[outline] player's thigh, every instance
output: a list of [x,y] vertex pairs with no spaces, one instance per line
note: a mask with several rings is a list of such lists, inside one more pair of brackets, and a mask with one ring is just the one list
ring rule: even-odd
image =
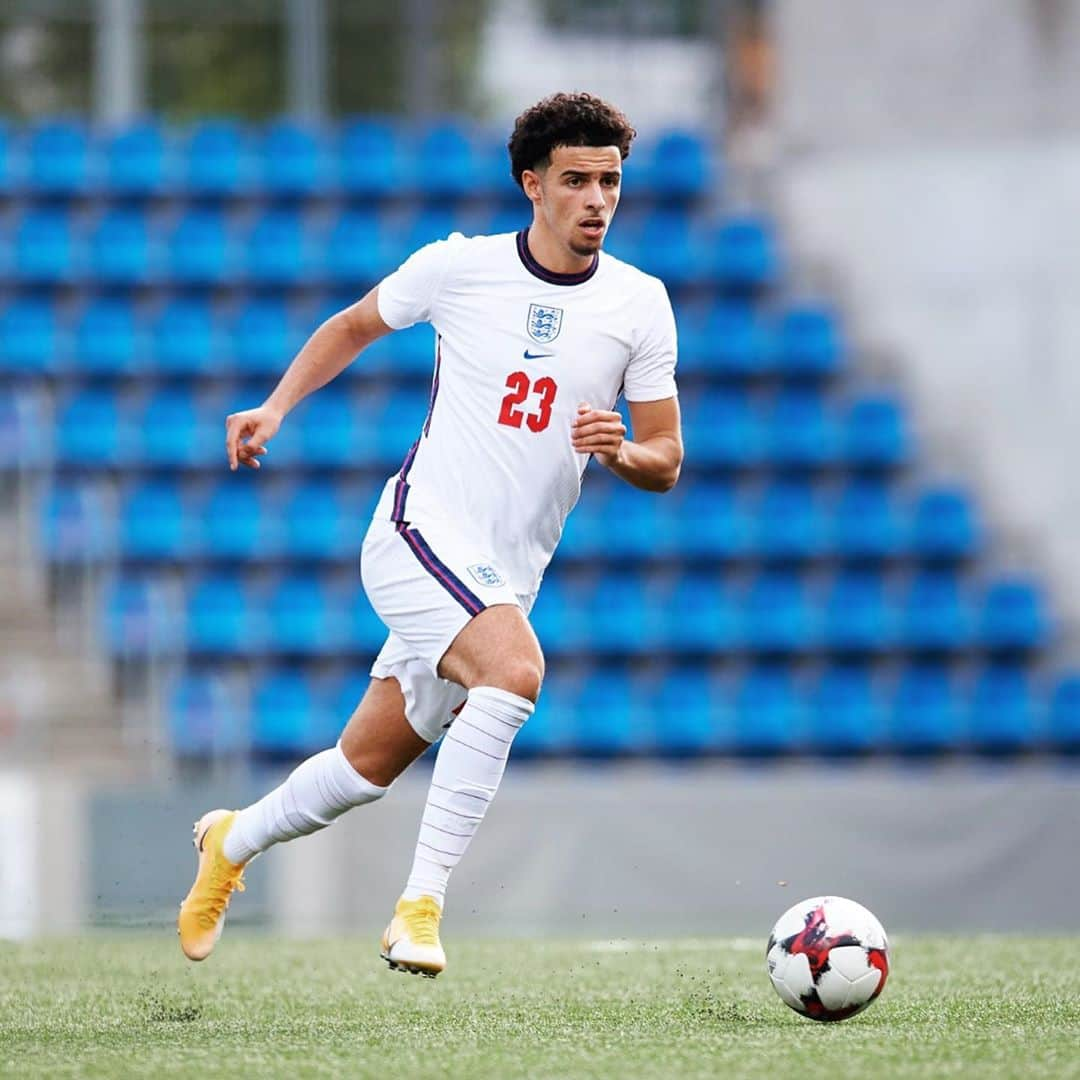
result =
[[379,786],[387,786],[429,747],[429,743],[419,736],[406,718],[405,699],[397,678],[373,678],[364,695],[348,722],[341,737],[342,750],[350,763],[365,779]]
[[542,651],[531,625],[518,605],[501,604],[489,607],[472,618],[455,638],[439,663],[438,673],[441,677],[470,688],[482,685],[494,685],[533,700],[538,696],[544,673],[544,661]]
[[[526,648],[535,656],[539,651],[505,572],[485,548],[450,522],[394,523],[376,519],[370,525],[362,550],[361,573],[366,595],[393,638],[405,644],[409,655],[424,660],[433,676],[460,682],[453,674],[446,674],[440,666],[452,649],[465,630],[474,623],[491,629],[487,635],[495,642],[501,641],[504,655],[508,649],[513,660]],[[470,644],[462,662],[473,660],[477,648]],[[476,640],[475,630],[464,637],[466,643]],[[462,670],[462,664],[451,664],[454,671]]]

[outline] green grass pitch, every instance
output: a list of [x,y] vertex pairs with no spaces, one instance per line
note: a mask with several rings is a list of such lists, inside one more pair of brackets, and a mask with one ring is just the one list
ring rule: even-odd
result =
[[307,943],[233,933],[203,965],[186,963],[168,931],[157,937],[95,937],[22,945],[0,943],[0,1077],[196,1077],[559,1078],[822,1077],[920,1077],[1080,1077],[1080,939],[982,937],[901,939],[893,944],[893,971],[883,995],[867,1012],[840,1024],[822,1025],[802,1019],[782,1005],[767,982],[762,943],[731,939],[633,942],[449,943],[450,969],[435,981],[388,972],[367,937]]

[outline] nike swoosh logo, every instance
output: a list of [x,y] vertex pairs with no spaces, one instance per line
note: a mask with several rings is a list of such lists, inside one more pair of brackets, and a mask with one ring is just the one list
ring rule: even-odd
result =
[[523,354],[525,360],[532,360],[554,356],[556,354],[550,353],[531,353],[527,348]]

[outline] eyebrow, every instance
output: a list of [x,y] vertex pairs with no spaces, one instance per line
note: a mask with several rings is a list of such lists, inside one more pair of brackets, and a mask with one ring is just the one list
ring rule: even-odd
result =
[[597,171],[602,176],[621,176],[621,170],[616,169],[604,170],[599,170],[591,172],[587,170],[567,169],[560,172],[560,177],[569,177],[576,176],[585,177],[596,174]]

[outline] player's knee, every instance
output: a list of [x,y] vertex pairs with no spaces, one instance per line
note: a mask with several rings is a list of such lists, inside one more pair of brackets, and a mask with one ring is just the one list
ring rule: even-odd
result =
[[503,661],[491,675],[488,684],[536,703],[543,680],[543,661],[530,658]]

